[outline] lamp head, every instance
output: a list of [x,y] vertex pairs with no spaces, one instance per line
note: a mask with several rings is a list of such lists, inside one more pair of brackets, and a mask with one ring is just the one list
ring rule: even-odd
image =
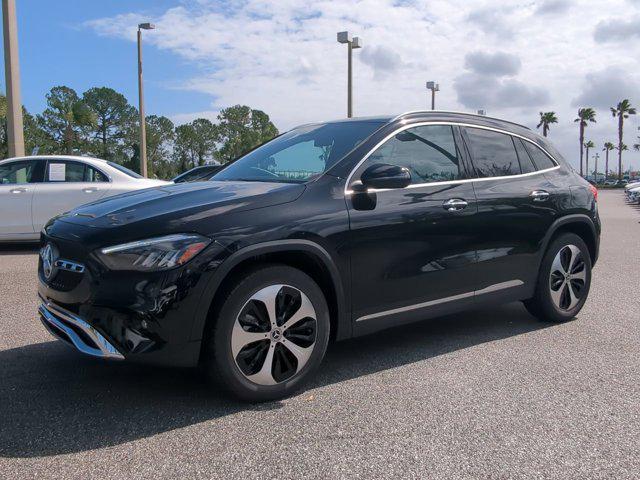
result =
[[344,31],[342,32],[338,32],[337,35],[337,41],[340,43],[350,43],[352,39],[351,36],[348,31]]

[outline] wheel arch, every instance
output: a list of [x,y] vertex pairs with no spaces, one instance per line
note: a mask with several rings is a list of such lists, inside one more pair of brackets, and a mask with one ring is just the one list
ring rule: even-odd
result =
[[338,269],[329,252],[316,242],[305,240],[281,240],[251,245],[233,253],[220,265],[206,287],[199,304],[191,334],[192,342],[204,339],[207,323],[212,320],[212,314],[217,302],[224,294],[226,281],[232,280],[234,276],[242,275],[245,270],[258,266],[277,263],[291,266],[304,272],[316,282],[325,295],[330,312],[331,326],[331,338],[340,340],[351,336],[351,329],[342,278]]
[[582,238],[586,244],[589,250],[592,265],[595,265],[598,258],[599,246],[599,236],[594,223],[589,216],[582,214],[573,214],[559,218],[553,223],[544,239],[543,247],[541,250],[540,260],[541,260],[551,241],[559,235],[566,232],[574,233]]

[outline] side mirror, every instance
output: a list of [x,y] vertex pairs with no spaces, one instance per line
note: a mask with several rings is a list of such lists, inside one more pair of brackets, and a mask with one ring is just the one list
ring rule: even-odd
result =
[[388,164],[376,164],[367,168],[361,175],[361,180],[363,189],[373,188],[378,189],[387,189],[404,188],[411,184],[411,174],[407,168]]

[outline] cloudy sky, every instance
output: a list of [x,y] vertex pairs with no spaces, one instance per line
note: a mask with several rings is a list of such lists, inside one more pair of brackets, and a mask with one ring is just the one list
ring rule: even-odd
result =
[[[93,55],[134,46],[136,23],[152,20],[158,29],[144,33],[149,66],[145,72],[151,94],[148,109],[182,123],[199,116],[214,118],[219,108],[240,103],[267,111],[281,131],[303,122],[344,117],[346,109],[346,48],[335,40],[336,31],[347,30],[363,38],[364,48],[354,52],[355,115],[387,114],[427,108],[426,79],[439,81],[438,109],[469,111],[484,109],[491,115],[517,121],[535,128],[540,111],[555,110],[561,123],[552,127],[551,138],[569,160],[576,162],[578,147],[576,113],[579,106],[596,107],[598,123],[588,128],[587,136],[601,148],[604,141],[616,141],[616,123],[608,109],[624,97],[640,107],[640,0],[469,0],[465,1],[407,0],[318,1],[314,0],[232,0],[227,2],[208,0],[138,1],[110,3],[106,8],[99,2],[77,2],[74,25],[62,22],[57,27],[65,34],[84,38],[78,55],[87,55],[86,45],[92,45]],[[93,70],[93,83],[127,83],[120,89],[135,102],[135,84],[128,64],[126,82],[119,80],[121,64],[107,53],[105,62],[115,61],[106,73],[97,66],[79,76],[86,83]],[[637,143],[639,119],[631,117],[625,130],[627,144]],[[31,10],[29,16],[50,16],[51,3],[42,2],[40,11]],[[640,168],[640,152],[627,152],[624,161]],[[50,42],[61,41],[55,33]],[[66,83],[73,85],[73,76]]]

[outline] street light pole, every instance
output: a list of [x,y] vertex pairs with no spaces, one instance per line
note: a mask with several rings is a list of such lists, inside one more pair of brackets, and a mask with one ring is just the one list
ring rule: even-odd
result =
[[435,92],[440,90],[439,88],[439,84],[434,81],[428,81],[427,83],[426,81],[426,86],[427,90],[431,90],[431,110],[435,110]]
[[594,157],[595,163],[595,164],[594,180],[597,185],[598,181],[598,165],[599,153],[597,152]]
[[140,146],[139,150],[140,164],[140,173],[143,177],[147,178],[147,166],[146,131],[146,120],[144,106],[143,78],[142,61],[142,30],[150,30],[155,28],[155,25],[148,23],[142,23],[138,25],[137,36],[138,69],[139,108],[140,124]]
[[24,140],[22,106],[20,91],[20,82],[18,48],[17,26],[15,0],[2,0],[4,44],[5,70],[7,110],[7,132],[8,152],[10,157],[24,156],[25,152],[24,147]]
[[346,43],[348,51],[348,65],[347,96],[347,117],[351,118],[353,115],[352,89],[353,85],[352,78],[352,50],[355,49],[362,48],[362,40],[358,37],[352,37],[347,31],[337,33],[337,41],[340,43]]

